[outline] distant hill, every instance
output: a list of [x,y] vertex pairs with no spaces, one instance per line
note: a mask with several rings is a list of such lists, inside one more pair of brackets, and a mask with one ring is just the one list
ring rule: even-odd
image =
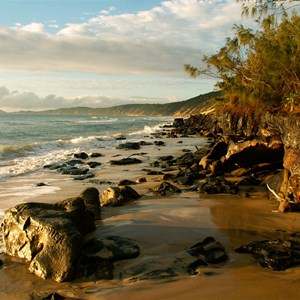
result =
[[0,114],[6,114],[6,112],[2,110],[0,110]]
[[[209,92],[211,93],[203,94],[185,101],[175,102],[163,104],[132,104],[122,105],[106,108],[98,108],[80,107],[64,108],[52,110],[49,110],[38,112],[40,114],[63,115],[74,115],[78,114],[89,115],[99,115],[122,116],[120,115],[129,116],[188,116],[194,114],[203,113],[209,110],[213,110],[215,99],[219,94],[219,92]],[[33,112],[23,111],[19,113],[35,113]]]

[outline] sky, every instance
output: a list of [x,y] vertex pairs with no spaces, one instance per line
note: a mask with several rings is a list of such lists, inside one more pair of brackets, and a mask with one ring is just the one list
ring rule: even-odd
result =
[[107,0],[0,0],[0,109],[5,111],[38,110],[77,106],[104,107],[132,103],[165,103],[185,100],[214,90],[215,79],[207,78],[192,79],[184,72],[184,64],[201,66],[203,55],[211,55],[224,45],[226,37],[232,36],[232,25],[242,23],[248,27],[255,22],[241,17],[241,5],[234,0]]

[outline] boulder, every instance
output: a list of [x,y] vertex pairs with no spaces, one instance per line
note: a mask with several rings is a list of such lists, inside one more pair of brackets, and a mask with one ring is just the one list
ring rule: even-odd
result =
[[100,153],[91,153],[90,156],[92,158],[102,157],[104,155]]
[[102,163],[91,161],[93,162],[88,162],[87,165],[91,168],[96,168],[102,165],[100,164]]
[[238,253],[247,253],[251,254],[256,260],[261,267],[268,267],[276,271],[282,271],[287,269],[296,265],[300,265],[300,233],[293,233],[289,239],[285,240],[269,240],[255,241],[246,245],[241,246],[235,250]]
[[56,170],[63,175],[85,175],[90,170],[86,168],[82,168],[82,169],[75,166],[64,166],[66,167],[62,167]]
[[166,192],[177,193],[181,193],[181,190],[175,186],[170,183],[166,181],[163,182],[157,186],[153,188],[152,189],[152,190],[155,195],[159,195],[164,196],[168,193]]
[[136,150],[140,149],[140,143],[138,142],[127,142],[125,143],[120,144],[115,148],[118,149],[123,149]]
[[100,211],[100,204],[98,198],[98,191],[94,188],[89,188],[82,192],[80,196],[64,200],[55,204],[39,203],[28,203],[20,204],[6,211],[1,225],[3,236],[3,250],[6,254],[24,259],[29,261],[29,271],[44,279],[52,279],[56,281],[61,282],[73,279],[75,275],[77,261],[81,257],[84,240],[84,235],[95,229],[94,218],[99,217]]
[[110,187],[103,191],[101,195],[101,201],[100,199],[101,206],[121,206],[125,203],[126,203],[130,201],[139,199],[141,196],[135,190],[128,186],[120,186],[118,187]]
[[118,160],[111,160],[108,162],[112,165],[124,165],[135,164],[142,163],[142,161],[138,159],[130,157],[126,158],[125,158]]
[[87,255],[93,255],[99,257],[103,259],[108,259],[112,261],[116,261],[121,260],[135,258],[140,255],[140,250],[138,245],[131,239],[118,236],[109,236],[102,239],[93,239],[87,242],[84,248],[84,253]]
[[199,183],[198,190],[200,193],[213,194],[225,193],[226,194],[237,194],[239,190],[238,186],[225,179],[221,177],[211,177],[213,178],[208,178]]
[[218,264],[224,262],[228,259],[225,249],[221,243],[217,241],[212,237],[207,237],[202,241],[197,243],[188,249],[187,251],[191,256],[198,257],[198,259],[192,263],[187,267],[187,272],[192,275],[197,274],[196,269],[200,266],[206,266],[209,264]]
[[87,153],[83,152],[78,152],[80,153],[75,153],[74,156],[75,158],[82,159],[87,159],[89,157]]

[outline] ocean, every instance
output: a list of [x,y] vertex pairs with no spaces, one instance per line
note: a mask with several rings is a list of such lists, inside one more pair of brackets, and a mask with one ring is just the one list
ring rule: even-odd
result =
[[160,125],[165,124],[173,120],[171,117],[128,117],[124,116],[120,117],[80,115],[49,115],[27,114],[6,114],[0,116],[0,181],[6,178],[17,176],[35,171],[47,164],[68,159],[71,153],[90,149],[114,147],[121,142],[116,140],[117,136],[123,135],[130,139],[138,139],[150,134],[159,129]]

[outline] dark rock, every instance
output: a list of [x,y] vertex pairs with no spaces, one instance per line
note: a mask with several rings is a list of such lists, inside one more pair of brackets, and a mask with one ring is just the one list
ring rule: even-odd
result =
[[90,277],[100,280],[112,280],[113,276],[114,266],[111,260],[102,258],[97,256],[83,255],[81,258],[78,268],[77,273],[77,277],[83,277],[92,278]]
[[73,180],[77,180],[79,181],[89,179],[94,177],[95,175],[94,173],[88,172],[87,174],[79,175],[73,177]]
[[116,185],[120,186],[133,185],[138,184],[134,181],[130,180],[123,179],[125,180],[122,180]]
[[171,161],[175,158],[173,157],[175,156],[169,155],[165,156],[162,156],[157,159],[160,161]]
[[82,164],[85,164],[81,161],[83,160],[75,159],[71,159],[73,160],[69,160],[64,163],[69,166],[74,166]]
[[175,118],[173,122],[173,126],[176,128],[179,127],[183,127],[185,126],[184,119],[182,118]]
[[65,163],[54,163],[52,164],[44,165],[44,168],[47,168],[51,170],[56,170],[63,167],[67,167],[67,164]]
[[198,189],[199,193],[213,194],[226,193],[233,194],[237,194],[239,190],[239,188],[233,183],[232,183],[221,177],[211,177],[213,178],[208,178],[203,181],[203,182],[199,184]]
[[102,165],[100,164],[102,163],[96,162],[88,162],[87,165],[89,165],[90,168],[96,168]]
[[166,192],[177,193],[181,193],[181,190],[175,186],[170,183],[166,181],[165,181],[160,184],[152,189],[152,190],[155,195],[160,195],[164,196],[168,193]]
[[0,258],[0,266],[2,266],[4,264],[2,260]]
[[117,149],[125,149],[136,150],[140,149],[140,143],[138,142],[126,142],[128,143],[123,143],[118,145],[116,148]]
[[65,297],[55,292],[55,293],[50,294],[41,300],[61,300],[66,299]]
[[165,143],[162,141],[156,141],[153,143],[157,146],[165,146]]
[[26,259],[29,263],[29,271],[44,279],[48,278],[60,282],[73,279],[75,271],[75,265],[81,254],[83,242],[83,235],[90,231],[95,229],[92,214],[86,210],[85,204],[83,199],[79,197],[74,197],[55,204],[37,203],[30,203],[20,204],[6,211],[2,222],[3,244],[3,250],[6,254]]
[[138,159],[130,157],[126,158],[124,158],[120,160],[112,160],[108,162],[112,165],[122,165],[135,164],[142,163],[142,161]]
[[49,186],[49,184],[42,182],[40,182],[36,184],[36,188],[37,187]]
[[81,153],[75,153],[74,156],[75,158],[82,159],[87,159],[88,158],[88,154],[84,152],[79,152]]
[[67,167],[62,167],[58,169],[58,172],[65,175],[84,175],[88,173],[86,172],[90,171],[86,168],[82,169],[74,166],[65,166]]
[[208,266],[208,264],[205,260],[200,258],[201,259],[198,259],[192,263],[188,265],[187,269],[187,273],[191,275],[195,275],[199,273],[195,270],[201,266]]
[[163,172],[159,171],[152,170],[148,170],[147,173],[147,175],[163,175]]
[[90,156],[92,158],[102,157],[104,155],[100,153],[91,153]]
[[142,177],[136,180],[137,183],[142,183],[147,182],[147,179],[144,177]]
[[88,255],[93,255],[104,259],[108,259],[112,261],[116,261],[121,260],[135,258],[140,255],[140,250],[138,245],[131,239],[118,236],[109,236],[100,240],[98,239],[93,239],[88,242],[87,243],[84,248],[84,253]]
[[116,139],[114,140],[126,140],[126,137],[124,136],[119,136],[114,138]]
[[[224,248],[221,243],[217,242],[213,237],[208,237],[203,240],[203,241],[198,243],[194,245],[186,251],[191,255],[197,257],[201,256],[201,260],[203,258],[205,263],[217,264],[221,263],[227,260],[228,258]],[[198,263],[195,262],[196,266]]]
[[153,143],[151,142],[141,141],[138,143],[142,146],[146,146],[153,145]]
[[94,188],[95,187],[91,187],[86,189],[78,196],[83,199],[87,211],[89,211],[93,215],[95,220],[100,219],[101,215],[101,209],[100,204],[99,193],[98,189]]
[[129,202],[130,201],[139,199],[141,197],[135,190],[128,186],[120,186],[118,187],[110,187],[103,191],[101,195],[101,201],[100,199],[101,206],[121,206],[125,203]]
[[300,264],[300,243],[299,239],[295,239],[295,235],[287,240],[269,240],[255,241],[246,245],[244,245],[236,249],[236,253],[250,253],[257,260],[258,264],[262,267],[268,267],[276,271],[282,271],[286,269]]

